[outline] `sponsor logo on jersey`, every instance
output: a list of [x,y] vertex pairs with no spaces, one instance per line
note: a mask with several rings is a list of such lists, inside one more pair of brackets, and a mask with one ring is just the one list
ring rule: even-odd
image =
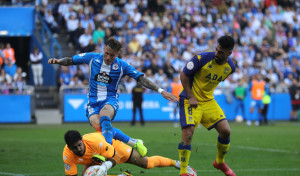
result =
[[110,84],[112,80],[110,76],[105,72],[101,72],[103,73],[99,73],[95,75],[95,81],[100,82],[106,84]]
[[114,63],[113,66],[113,70],[118,70],[119,67],[117,63]]
[[221,82],[223,78],[222,77],[221,75],[219,78],[217,74],[212,75],[210,72],[205,78],[212,80],[218,80],[216,81]]

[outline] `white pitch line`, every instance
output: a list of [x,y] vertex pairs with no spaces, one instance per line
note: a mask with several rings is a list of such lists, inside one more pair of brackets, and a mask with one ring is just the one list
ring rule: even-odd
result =
[[[231,145],[230,148],[244,149],[248,150],[261,151],[270,152],[279,153],[294,154],[299,154],[299,151],[295,151],[283,150],[279,149],[265,148],[257,147],[245,146]],[[196,143],[204,146],[216,146],[215,144],[203,143]]]
[[8,176],[6,175],[13,176],[26,176],[22,174],[9,173],[5,172],[0,172],[0,175],[4,175]]

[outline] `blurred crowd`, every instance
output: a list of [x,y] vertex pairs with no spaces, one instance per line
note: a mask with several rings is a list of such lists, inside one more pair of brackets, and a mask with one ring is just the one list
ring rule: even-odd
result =
[[4,43],[0,43],[0,94],[22,94],[27,93],[26,86],[26,76],[27,76],[26,72],[23,72],[22,68],[17,66],[15,63],[16,61],[14,50],[11,46],[10,42],[5,44]]
[[[240,81],[247,86],[254,75],[260,73],[268,84],[272,92],[288,92],[288,88],[293,84],[293,78],[299,85],[300,63],[300,1],[282,0],[215,0],[211,1],[205,0],[64,0],[60,1],[54,0],[42,0],[36,2],[36,7],[47,23],[52,32],[57,36],[61,35],[62,31],[67,31],[69,46],[75,49],[76,53],[91,52],[102,52],[107,38],[114,36],[123,44],[123,50],[119,57],[123,59],[144,73],[151,80],[164,89],[169,89],[172,81],[180,73],[186,62],[198,53],[206,51],[214,51],[217,38],[223,35],[231,35],[235,39],[236,45],[231,56],[237,67],[236,72],[220,85],[217,89],[233,91]],[[58,71],[57,80],[60,85],[88,85],[88,65],[61,67]],[[130,92],[137,82],[126,76],[119,87],[119,92]]]

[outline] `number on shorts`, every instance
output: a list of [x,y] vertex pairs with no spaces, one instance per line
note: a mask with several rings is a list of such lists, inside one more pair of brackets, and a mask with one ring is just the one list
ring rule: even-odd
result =
[[192,115],[192,107],[188,107],[188,114],[191,115]]

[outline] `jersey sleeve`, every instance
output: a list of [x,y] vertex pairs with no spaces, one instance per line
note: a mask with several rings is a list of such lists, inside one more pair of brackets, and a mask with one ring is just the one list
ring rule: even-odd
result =
[[65,173],[65,175],[77,175],[77,167],[76,163],[75,163],[73,158],[71,154],[70,155],[70,151],[66,149],[66,146],[63,152],[63,158]]
[[123,65],[125,75],[131,76],[130,77],[135,79],[136,81],[137,79],[137,78],[143,75],[144,75],[144,74],[140,72],[131,65],[126,62],[122,60],[121,59],[122,67]]
[[80,64],[84,63],[89,64],[89,63],[94,57],[99,56],[99,53],[83,53],[75,55],[72,58],[73,63],[76,64]]
[[189,77],[193,76],[200,68],[200,63],[201,55],[195,55],[191,60],[187,62],[187,63],[183,69],[184,74]]
[[[104,137],[101,132],[95,132],[97,133],[92,133],[92,135],[88,136],[89,138],[89,144],[93,149],[95,151],[101,155],[107,158],[112,158],[114,156],[115,150],[113,146],[106,142],[105,138]],[[84,137],[88,135],[87,133]]]

